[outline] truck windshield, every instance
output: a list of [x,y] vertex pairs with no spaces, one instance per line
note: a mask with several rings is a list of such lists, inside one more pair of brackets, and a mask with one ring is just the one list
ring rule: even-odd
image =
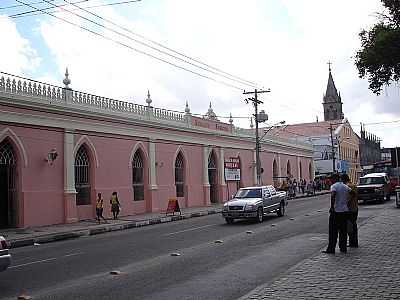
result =
[[238,190],[235,196],[235,198],[261,198],[261,189],[242,189]]
[[360,185],[379,184],[385,184],[384,177],[367,177],[365,178],[360,178]]

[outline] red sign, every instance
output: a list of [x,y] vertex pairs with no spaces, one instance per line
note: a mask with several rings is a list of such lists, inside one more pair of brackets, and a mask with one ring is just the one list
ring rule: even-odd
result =
[[177,212],[181,213],[178,200],[175,198],[170,198],[168,202],[167,211],[166,209],[166,214],[171,213],[175,214],[173,213]]
[[225,160],[224,165],[226,169],[240,169],[240,159],[237,157],[230,157],[230,158]]

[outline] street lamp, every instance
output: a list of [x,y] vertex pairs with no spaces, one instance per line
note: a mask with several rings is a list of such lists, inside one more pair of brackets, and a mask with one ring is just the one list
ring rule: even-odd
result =
[[283,120],[279,122],[272,125],[266,130],[264,130],[264,134],[263,135],[260,139],[260,141],[266,136],[268,132],[272,130],[274,128],[278,127],[280,125],[284,125],[285,123],[285,121]]

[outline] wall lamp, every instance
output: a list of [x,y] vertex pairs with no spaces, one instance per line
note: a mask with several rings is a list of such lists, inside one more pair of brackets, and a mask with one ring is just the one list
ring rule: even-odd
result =
[[52,165],[55,160],[57,159],[58,155],[58,154],[55,148],[51,149],[48,153],[46,158],[45,159],[49,165]]

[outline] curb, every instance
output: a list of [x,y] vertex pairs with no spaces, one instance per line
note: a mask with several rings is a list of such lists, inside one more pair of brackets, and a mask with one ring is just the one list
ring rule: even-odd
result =
[[9,240],[12,248],[17,248],[34,245],[36,243],[41,244],[77,238],[84,236],[89,236],[101,234],[109,232],[118,231],[129,229],[164,223],[177,221],[220,213],[222,209],[213,209],[211,210],[203,211],[185,214],[169,216],[162,216],[145,220],[135,221],[128,221],[122,224],[114,224],[106,226],[88,229],[82,229],[74,231],[69,231],[56,233],[52,233],[36,237],[30,237],[19,239]]

